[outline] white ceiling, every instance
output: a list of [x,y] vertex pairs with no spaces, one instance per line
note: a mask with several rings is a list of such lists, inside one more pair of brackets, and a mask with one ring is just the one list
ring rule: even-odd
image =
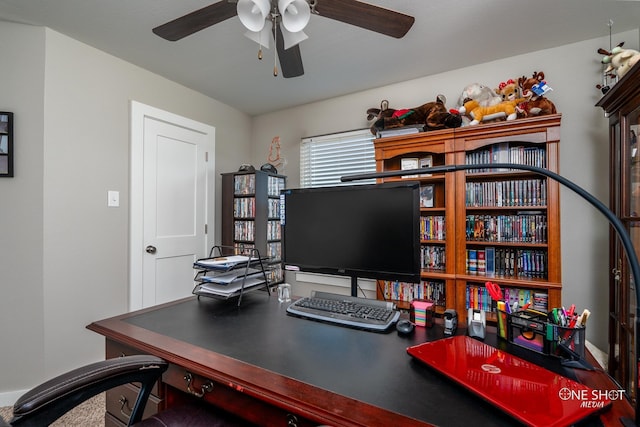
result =
[[257,60],[257,46],[243,35],[244,29],[237,16],[176,42],[169,42],[153,34],[152,28],[220,0],[0,0],[0,19],[47,27],[182,84],[251,115],[255,115],[481,63],[587,39],[609,36],[609,20],[613,20],[613,32],[622,32],[640,27],[640,1],[596,0],[366,0],[371,3],[414,16],[415,24],[403,39],[395,39],[319,16],[312,16],[306,30],[309,38],[300,45],[305,72],[304,76],[290,79],[273,76],[273,48],[266,50],[262,61]]

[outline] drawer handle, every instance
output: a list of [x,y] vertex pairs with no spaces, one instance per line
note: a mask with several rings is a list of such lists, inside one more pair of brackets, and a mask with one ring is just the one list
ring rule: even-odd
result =
[[[126,417],[127,419],[130,418],[132,410],[129,407],[128,403],[128,399],[123,395],[121,395],[119,399],[119,402],[121,405],[120,411],[122,415]],[[129,413],[124,412],[125,406]]]
[[287,427],[297,427],[298,425],[298,420],[296,416],[292,414],[287,414],[286,418],[287,422]]
[[184,379],[187,384],[187,391],[191,394],[199,398],[201,398],[207,393],[211,392],[213,389],[213,383],[210,381],[208,381],[201,386],[201,392],[198,392],[192,389],[191,386],[193,379],[192,373],[185,373]]

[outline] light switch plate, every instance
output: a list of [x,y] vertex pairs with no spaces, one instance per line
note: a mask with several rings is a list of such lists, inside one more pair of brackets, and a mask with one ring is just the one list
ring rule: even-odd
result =
[[108,207],[119,207],[119,191],[115,191],[109,190],[108,193]]

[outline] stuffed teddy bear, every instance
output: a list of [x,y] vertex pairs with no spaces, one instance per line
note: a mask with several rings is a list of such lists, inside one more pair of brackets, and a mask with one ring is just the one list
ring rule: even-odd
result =
[[[484,107],[495,105],[500,103],[503,101],[501,96],[497,95],[494,90],[487,86],[479,83],[473,83],[466,86],[461,93],[458,100],[458,109],[463,107],[466,101],[473,100],[477,102],[479,106]],[[463,115],[463,126],[469,125],[472,120],[467,115]]]
[[477,100],[468,99],[458,111],[462,114],[466,114],[472,118],[468,125],[476,125],[483,121],[487,121],[500,118],[506,118],[508,121],[517,119],[516,105],[526,100],[523,98],[518,98],[511,100],[488,106],[480,106]]
[[518,79],[518,85],[522,92],[522,96],[526,99],[519,107],[523,111],[525,116],[539,116],[557,113],[556,108],[553,102],[544,97],[544,94],[552,89],[548,87],[544,79],[545,77],[542,71],[538,72],[534,71],[531,78],[527,78],[523,76]]
[[498,104],[503,101],[502,97],[496,94],[493,89],[492,89],[487,86],[477,83],[472,83],[464,88],[458,100],[458,106],[462,106],[467,100],[476,100],[480,106],[489,106]]
[[399,110],[388,108],[388,101],[382,100],[380,108],[371,108],[367,110],[367,121],[375,120],[370,129],[371,133],[375,136],[380,130],[395,128],[412,125],[424,125],[424,130],[431,130],[460,127],[462,120],[459,115],[449,112],[445,106],[446,98],[442,95],[438,95],[436,101],[426,103],[418,107]]
[[624,42],[622,42],[609,52],[604,49],[598,49],[598,53],[605,55],[601,61],[604,64],[610,64],[605,70],[603,74],[607,74],[613,72],[620,78],[624,76],[640,59],[640,52],[633,49],[623,49]]

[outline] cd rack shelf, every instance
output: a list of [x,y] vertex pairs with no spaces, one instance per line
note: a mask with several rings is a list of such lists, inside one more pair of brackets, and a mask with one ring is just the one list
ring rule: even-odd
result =
[[194,278],[195,285],[192,291],[193,295],[223,299],[239,298],[236,305],[240,306],[244,292],[265,288],[270,296],[267,276],[264,266],[265,257],[261,257],[257,249],[241,245],[231,246],[217,245],[212,247],[207,258],[198,259],[193,266],[196,272]]

